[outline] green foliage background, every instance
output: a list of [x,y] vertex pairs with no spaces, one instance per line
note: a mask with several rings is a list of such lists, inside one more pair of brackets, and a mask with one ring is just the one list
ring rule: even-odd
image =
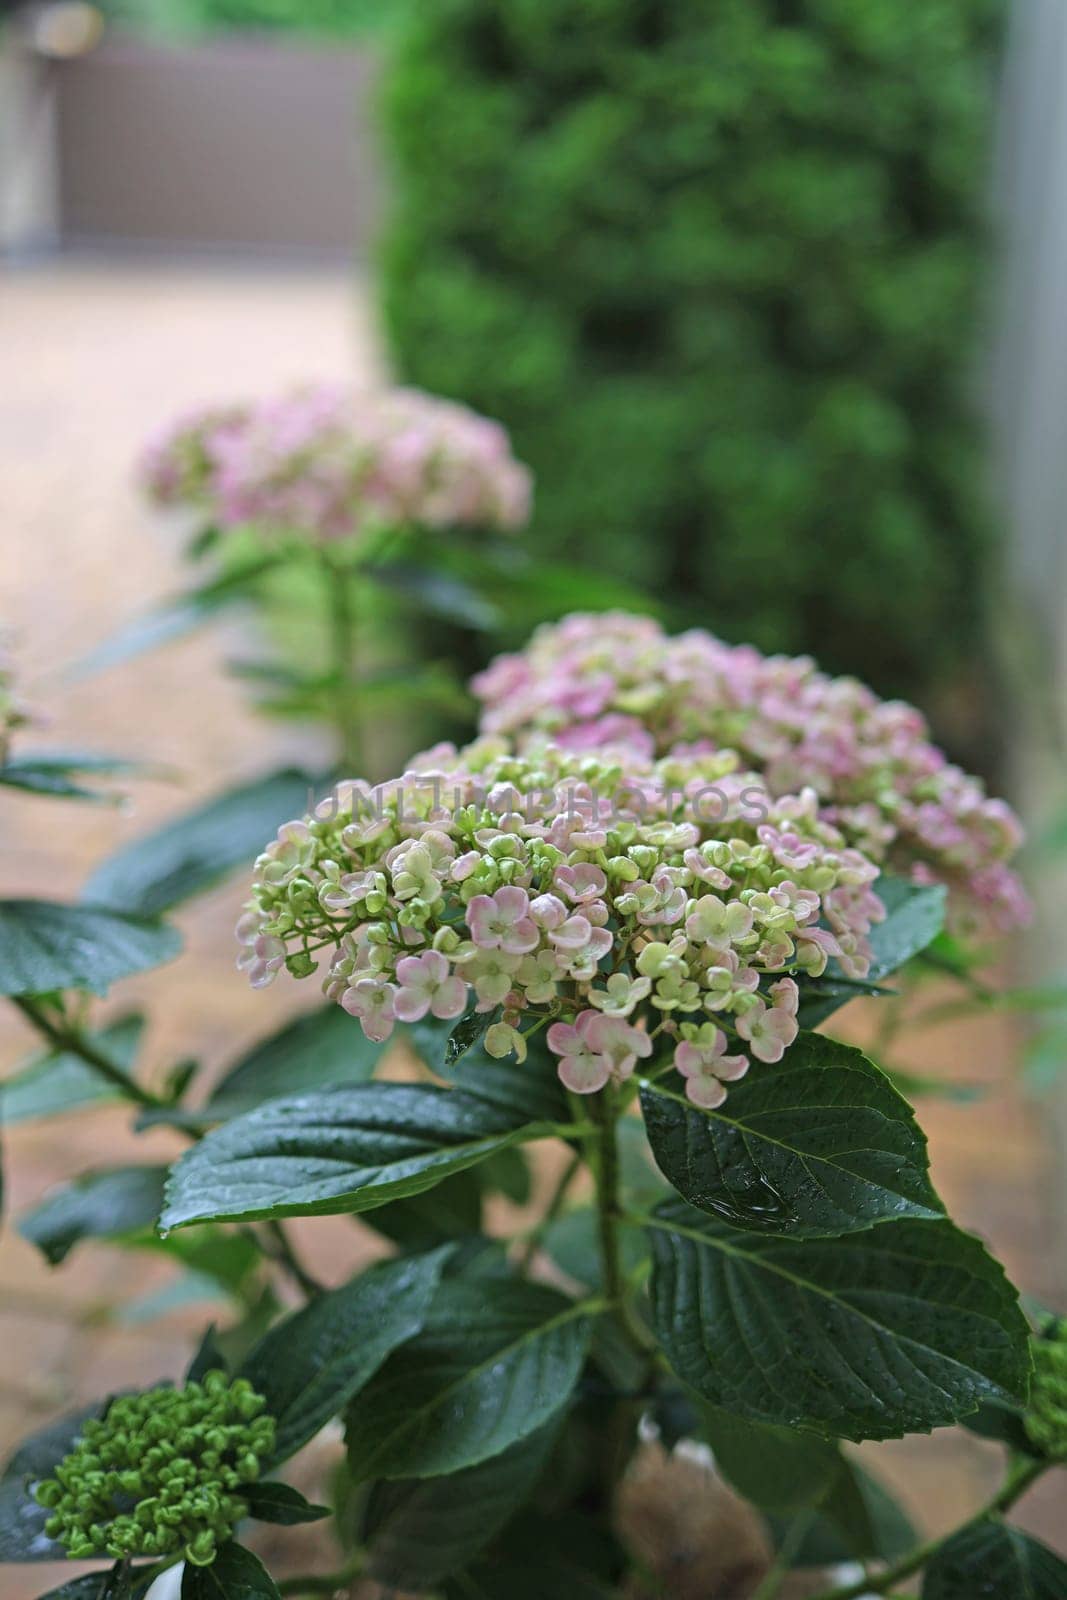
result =
[[536,538],[677,601],[693,619],[774,650],[813,650],[828,667],[861,672],[885,691],[919,691],[963,664],[979,639],[979,567],[985,540],[980,443],[970,403],[984,252],[982,209],[998,16],[991,0],[931,0],[919,7],[869,0],[436,0],[406,11],[386,98],[396,204],[386,248],[384,302],[393,353],[403,377],[502,418],[538,475]]

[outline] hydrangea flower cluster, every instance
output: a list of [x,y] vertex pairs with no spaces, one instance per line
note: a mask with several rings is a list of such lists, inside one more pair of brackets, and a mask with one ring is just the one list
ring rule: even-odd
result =
[[265,1411],[265,1402],[245,1379],[231,1382],[216,1370],[180,1389],[162,1387],[114,1399],[102,1419],[87,1420],[73,1449],[35,1489],[36,1500],[52,1512],[45,1525],[46,1534],[63,1545],[72,1560],[107,1554],[117,1558],[178,1553],[194,1565],[207,1565],[248,1510],[238,1491],[242,1484],[255,1480],[274,1447],[275,1422]]
[[539,629],[524,652],[499,657],[472,684],[483,704],[482,731],[513,736],[523,749],[543,735],[574,750],[651,755],[729,747],[757,769],[776,797],[814,788],[824,817],[869,858],[919,883],[942,881],[949,885],[952,925],[961,933],[1009,931],[1027,920],[1029,907],[1018,878],[1008,864],[1023,840],[1020,822],[1005,801],[989,797],[980,781],[951,764],[931,740],[923,714],[904,702],[883,700],[854,678],[828,676],[809,658],[767,657],[750,646],[731,646],[700,629],[671,637],[652,619],[616,612],[572,615]]
[[1026,1432],[1030,1439],[1043,1453],[1052,1458],[1067,1460],[1067,1322],[1059,1321],[1046,1331],[1043,1337],[1033,1341],[1034,1370],[1029,1403],[1024,1419]]
[[414,525],[438,529],[464,525],[514,531],[528,520],[531,488],[530,472],[513,457],[505,429],[463,406],[410,389],[362,395],[340,388],[314,387],[253,404],[198,411],[172,425],[149,446],[142,463],[142,478],[151,496],[160,504],[190,506],[224,529],[252,524],[269,533],[335,540],[362,533],[369,528]]
[[0,648],[0,766],[7,761],[13,733],[30,721],[28,709],[16,692],[14,672],[7,655]]
[[398,1023],[460,1017],[472,999],[476,1012],[502,1012],[486,1033],[486,1049],[495,1056],[526,1056],[526,1034],[543,1025],[566,1087],[584,1094],[625,1078],[662,1042],[695,1103],[714,1106],[753,1058],[776,1063],[797,1035],[798,977],[821,974],[831,956],[853,977],[868,971],[870,927],[885,911],[871,886],[879,869],[819,815],[815,793],[776,797],[729,752],[621,764],[550,747],[528,757],[511,755],[499,741],[484,740],[459,753],[444,745],[417,759],[403,779],[372,791],[360,783],[346,783],[304,819],[286,824],[256,862],[253,898],[239,926],[240,966],[259,987],[285,967],[296,977],[313,973],[324,950],[332,952],[324,992],[360,1021],[368,1038],[385,1041]]

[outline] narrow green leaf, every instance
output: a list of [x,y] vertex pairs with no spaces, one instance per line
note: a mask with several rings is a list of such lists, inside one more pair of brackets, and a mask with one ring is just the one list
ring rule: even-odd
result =
[[718,1109],[707,1110],[693,1106],[685,1097],[683,1082],[675,1074],[642,1088],[641,1097],[650,1146],[661,1170],[686,1200],[736,1226],[795,1236],[818,1237],[860,1230],[887,1219],[904,1217],[937,1218],[944,1210],[929,1180],[926,1141],[908,1104],[883,1073],[857,1049],[816,1034],[801,1034],[781,1063],[771,1067],[755,1062]]
[[733,1230],[681,1202],[669,1202],[650,1218],[653,1318],[668,1358],[677,1375],[711,1403],[754,1420],[851,1439],[895,1437],[955,1422],[988,1398],[1015,1399],[1025,1391],[1030,1365],[1027,1328],[1012,1287],[981,1245],[946,1222],[898,1221],[830,1240],[789,1239]]
[[325,1293],[272,1328],[246,1358],[240,1371],[264,1397],[278,1425],[272,1466],[295,1453],[355,1396],[396,1348],[414,1337],[422,1327],[447,1257],[447,1250],[378,1264],[338,1290]]
[[278,566],[284,558],[279,553],[244,561],[201,585],[168,598],[148,612],[133,617],[112,636],[74,664],[67,675],[77,682],[186,635],[231,604],[244,600],[261,578]]
[[211,1566],[198,1567],[186,1562],[182,1576],[181,1600],[282,1600],[278,1588],[256,1556],[237,1543],[230,1541],[221,1546]]
[[489,1295],[483,1280],[444,1278],[432,1303],[421,1334],[395,1353],[349,1411],[347,1432],[349,1463],[360,1479],[426,1477],[455,1472],[500,1455],[506,1448],[536,1432],[566,1404],[579,1376],[592,1331],[586,1307],[544,1287],[519,1280],[496,1280]]
[[153,1225],[160,1212],[167,1167],[145,1165],[93,1171],[50,1193],[38,1207],[23,1215],[17,1227],[20,1235],[38,1247],[52,1266],[61,1263],[76,1244],[86,1239],[119,1237]]
[[370,1550],[369,1572],[380,1584],[422,1592],[466,1565],[483,1550],[529,1496],[545,1468],[557,1431],[556,1422],[552,1422],[489,1460],[446,1476],[378,1482],[372,1490],[365,1510],[362,1537]]
[[1063,1600],[1067,1593],[1067,1562],[1044,1544],[1001,1521],[987,1518],[966,1526],[944,1544],[926,1568],[922,1592],[923,1600],[978,1600],[979,1596],[993,1600]]
[[123,847],[97,867],[84,888],[89,900],[148,915],[157,915],[210,888],[234,867],[250,865],[281,824],[307,811],[308,799],[322,779],[290,767],[234,788]]
[[[113,1100],[119,1094],[114,1085],[87,1065],[82,1058],[69,1051],[55,1050],[37,1054],[0,1085],[0,1121],[7,1125],[63,1113],[95,1103]],[[132,1071],[144,1027],[144,1016],[131,1014],[88,1036],[90,1043],[128,1072]]]
[[140,763],[88,753],[37,750],[13,755],[0,767],[0,784],[37,795],[96,803],[115,804],[122,798],[114,789],[91,786],[82,780],[87,777],[116,777],[151,771]]
[[12,996],[40,994],[72,988],[103,995],[118,978],[161,965],[173,958],[182,946],[178,931],[149,917],[125,914],[103,907],[32,900],[0,900],[0,994]]
[[170,1176],[161,1224],[166,1230],[197,1221],[357,1212],[418,1192],[512,1144],[552,1134],[552,1125],[517,1122],[515,1116],[459,1090],[393,1083],[374,1083],[273,1101],[212,1131],[177,1162]]
[[209,1371],[218,1370],[229,1376],[230,1372],[229,1364],[220,1346],[215,1324],[211,1324],[206,1330],[185,1374],[185,1383],[200,1382]]
[[370,1080],[385,1046],[367,1039],[351,1017],[336,1004],[328,1004],[292,1021],[275,1034],[256,1043],[223,1077],[213,1090],[204,1111],[214,1120],[225,1120],[248,1111],[270,1099],[334,1085],[361,1083]]
[[328,1507],[311,1503],[298,1490],[283,1482],[266,1480],[242,1485],[238,1492],[247,1505],[249,1516],[259,1521],[286,1526],[319,1521],[332,1515]]

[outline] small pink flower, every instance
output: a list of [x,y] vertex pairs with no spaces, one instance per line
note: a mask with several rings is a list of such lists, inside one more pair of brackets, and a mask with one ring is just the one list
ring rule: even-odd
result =
[[586,1013],[582,1017],[592,1017],[584,1026],[584,1039],[594,1053],[610,1062],[612,1076],[617,1082],[632,1075],[638,1058],[647,1059],[652,1051],[652,1043],[645,1031],[630,1025],[623,1017]]
[[768,1009],[762,1001],[758,1001],[752,1008],[736,1018],[737,1033],[749,1043],[754,1057],[770,1065],[781,1060],[787,1047],[792,1044],[798,1034],[798,1025],[795,1017],[785,1010],[775,1007]]
[[552,944],[563,951],[580,951],[588,945],[593,931],[590,922],[583,915],[575,914],[550,932],[549,937]]
[[532,951],[539,944],[539,931],[530,913],[530,900],[526,891],[516,886],[503,886],[491,896],[477,895],[467,905],[467,920],[473,941],[482,950],[501,949],[509,954],[520,955]]
[[452,975],[447,958],[438,951],[430,950],[420,955],[406,956],[398,962],[396,971],[398,986],[394,1004],[396,1019],[409,1023],[419,1020],[429,1012],[438,1019],[455,1018],[462,1014],[466,1001],[466,985],[460,977]]
[[573,903],[578,904],[598,898],[605,892],[607,885],[606,876],[602,869],[592,864],[585,863],[576,866],[562,865],[557,867],[554,877],[554,885]]
[[706,1036],[707,1030],[703,1028],[696,1041],[687,1040],[678,1044],[674,1057],[674,1066],[686,1080],[686,1094],[691,1102],[705,1109],[714,1109],[726,1099],[724,1083],[739,1080],[748,1069],[749,1063],[745,1055],[726,1055],[727,1037],[720,1029],[714,1029],[709,1040]]
[[361,976],[342,994],[341,1005],[346,1011],[359,1019],[366,1037],[377,1042],[383,1042],[390,1037],[394,1029],[396,1017],[395,1009],[396,985],[381,977]]
[[799,991],[798,986],[794,980],[788,977],[782,979],[771,985],[769,991],[773,1004],[773,1009],[794,1017],[797,1015],[799,1003]]
[[612,1062],[608,1057],[593,1050],[587,1036],[590,1021],[595,1020],[599,1013],[584,1011],[578,1017],[575,1024],[555,1023],[549,1028],[546,1039],[549,1049],[559,1057],[558,1074],[565,1086],[573,1092],[583,1094],[596,1092],[604,1087],[611,1078]]

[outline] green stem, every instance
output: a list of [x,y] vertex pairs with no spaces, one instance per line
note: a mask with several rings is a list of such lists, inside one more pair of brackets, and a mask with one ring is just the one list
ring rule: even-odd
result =
[[867,1577],[835,1589],[823,1591],[813,1600],[858,1600],[870,1594],[884,1594],[921,1569],[936,1555],[946,1541],[964,1528],[1008,1510],[1051,1464],[1046,1461],[1028,1459],[1015,1463],[997,1493],[966,1522],[948,1534],[926,1541],[875,1577]]
[[619,1191],[619,1167],[617,1133],[619,1109],[615,1090],[610,1086],[590,1097],[592,1113],[596,1126],[595,1185],[598,1241],[604,1294],[633,1345],[646,1356],[650,1355],[650,1338],[631,1308],[622,1264],[618,1226],[622,1220]]
[[358,776],[361,739],[357,693],[356,623],[350,586],[351,572],[326,549],[321,554],[331,641],[331,665],[338,678],[333,691],[334,718],[338,745],[338,759],[344,777]]
[[117,1088],[123,1097],[147,1109],[167,1109],[169,1103],[140,1086],[126,1070],[100,1049],[75,1025],[60,1017],[53,1017],[37,1000],[27,997],[18,997],[13,1001],[35,1028],[54,1048],[75,1054],[99,1075]]

